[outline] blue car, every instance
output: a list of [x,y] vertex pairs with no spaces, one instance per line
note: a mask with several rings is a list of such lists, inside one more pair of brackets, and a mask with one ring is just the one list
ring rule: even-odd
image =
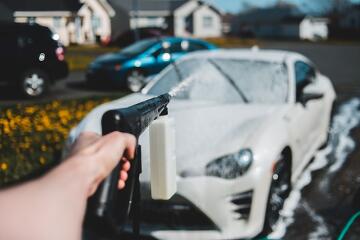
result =
[[215,46],[202,40],[194,39],[171,37],[164,37],[162,38],[156,38],[141,40],[129,46],[118,52],[103,55],[95,59],[89,66],[86,73],[86,78],[88,83],[94,85],[104,85],[104,84],[128,89],[133,92],[139,92],[144,85],[147,77],[158,73],[169,64],[187,53],[199,50],[205,50],[216,49]]

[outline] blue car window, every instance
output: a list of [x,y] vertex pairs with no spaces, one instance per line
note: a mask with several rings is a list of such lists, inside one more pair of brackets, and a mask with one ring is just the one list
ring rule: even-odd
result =
[[142,40],[135,43],[127,47],[120,51],[122,53],[126,55],[133,56],[135,56],[142,53],[146,50],[158,43],[158,40],[154,39],[150,39],[146,40]]
[[297,61],[295,64],[295,73],[297,87],[302,85],[306,83],[305,82],[315,77],[315,71],[310,65],[306,63],[301,61]]
[[193,42],[190,42],[189,49],[190,52],[194,51],[203,50],[207,49],[207,47],[202,44]]

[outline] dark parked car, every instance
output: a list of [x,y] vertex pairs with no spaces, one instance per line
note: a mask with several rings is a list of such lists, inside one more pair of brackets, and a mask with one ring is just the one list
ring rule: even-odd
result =
[[38,97],[44,94],[49,88],[49,86],[57,80],[68,76],[68,67],[64,55],[65,48],[58,42],[49,28],[37,24],[15,23],[0,23],[0,65],[1,71],[0,86],[8,85],[15,86],[20,90],[22,94],[28,97]]
[[190,52],[201,50],[209,50],[216,49],[215,46],[207,42],[201,40],[195,39],[172,37],[163,37],[161,38],[152,38],[139,41],[118,52],[103,55],[95,59],[89,66],[86,74],[87,82],[91,85],[110,85],[118,87],[126,88],[134,92],[139,92],[146,82],[146,77],[152,75],[159,73],[163,69],[172,62]]

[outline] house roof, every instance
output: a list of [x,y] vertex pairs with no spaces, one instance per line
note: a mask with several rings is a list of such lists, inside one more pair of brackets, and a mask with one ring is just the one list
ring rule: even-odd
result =
[[17,0],[1,0],[2,4],[4,4],[6,7],[15,12],[16,11],[32,12],[37,11],[72,11],[70,12],[78,11],[82,5],[79,0],[33,0],[29,1]]

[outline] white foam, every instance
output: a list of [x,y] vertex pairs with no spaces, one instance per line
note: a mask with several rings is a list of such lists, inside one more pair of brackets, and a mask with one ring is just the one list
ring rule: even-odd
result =
[[[281,216],[277,224],[274,232],[269,235],[270,238],[280,239],[284,236],[289,225],[294,222],[294,213],[299,204],[301,197],[301,190],[311,182],[312,178],[311,173],[316,170],[323,168],[330,165],[329,173],[333,173],[339,170],[345,162],[349,153],[355,149],[355,142],[350,136],[350,131],[360,123],[360,99],[356,98],[348,101],[341,105],[337,113],[333,118],[332,124],[329,133],[329,142],[326,148],[317,152],[312,163],[307,167],[293,186],[293,188],[289,196],[285,202],[283,208],[280,213]],[[328,235],[329,232],[323,219],[309,206],[304,205],[305,210],[309,213],[309,215],[317,225],[314,231],[309,234],[308,239],[320,239],[315,237]]]
[[308,235],[308,239],[311,240],[328,239],[329,237],[329,231],[327,227],[324,219],[319,215],[317,215],[314,209],[310,207],[308,203],[307,202],[303,202],[302,206],[308,214],[314,223],[316,223],[316,226],[315,230]]
[[194,79],[194,76],[190,76],[186,78],[181,82],[181,83],[169,91],[169,95],[172,97],[176,96],[177,95],[181,92],[187,89],[188,87]]

